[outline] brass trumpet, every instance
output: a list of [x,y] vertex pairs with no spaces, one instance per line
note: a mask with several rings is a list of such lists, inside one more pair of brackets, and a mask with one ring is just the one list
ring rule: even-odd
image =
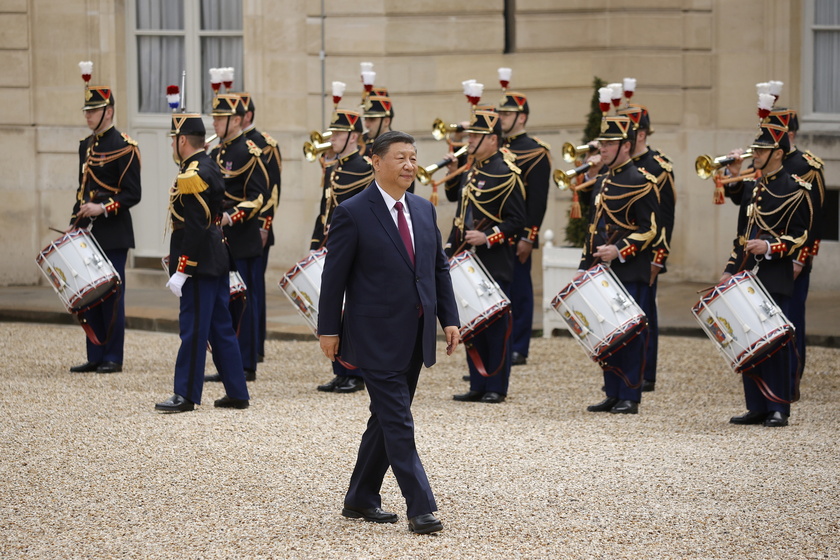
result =
[[306,141],[303,146],[303,152],[306,160],[312,162],[316,161],[321,154],[332,148],[331,142],[312,142]]
[[[700,155],[695,161],[695,170],[698,176],[702,179],[708,179],[720,168],[732,162],[739,158],[732,156],[720,156],[713,159],[707,155]],[[751,148],[740,155],[740,159],[748,159],[754,156]]]
[[438,118],[433,122],[432,133],[435,140],[442,140],[451,132],[463,132],[464,128],[459,124],[447,124]]
[[562,155],[564,160],[569,163],[574,163],[577,158],[585,154],[592,152],[597,152],[598,148],[590,144],[576,146],[571,143],[567,142],[562,145]]
[[329,141],[332,135],[332,131],[328,131],[323,132],[315,131],[310,132],[310,142],[314,144],[322,144]]
[[554,181],[561,190],[565,190],[571,187],[574,178],[588,171],[591,167],[591,163],[588,162],[569,171],[564,171],[560,169],[555,170],[553,176]]
[[[416,174],[418,181],[425,186],[431,183],[433,174],[445,165],[449,163],[449,159],[443,159],[435,163],[426,167],[418,167]],[[465,145],[452,154],[457,158],[466,153],[468,146]]]
[[214,141],[218,138],[218,135],[214,133],[214,134],[211,135],[205,138],[205,144],[209,144]]

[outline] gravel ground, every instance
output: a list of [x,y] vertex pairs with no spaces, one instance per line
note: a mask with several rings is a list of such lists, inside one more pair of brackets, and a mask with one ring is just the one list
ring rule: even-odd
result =
[[419,449],[437,498],[445,531],[431,537],[408,533],[403,500],[390,472],[383,487],[383,507],[401,514],[398,525],[369,524],[339,516],[343,496],[367,414],[367,394],[336,395],[316,392],[314,387],[332,376],[315,342],[270,342],[256,382],[250,384],[253,407],[244,411],[214,409],[211,402],[224,394],[220,383],[205,386],[204,404],[191,413],[164,415],[153,412],[153,404],[171,395],[173,362],[179,343],[177,335],[132,331],[127,334],[125,371],[115,375],[71,374],[66,369],[83,358],[83,334],[77,327],[4,323],[0,328],[4,340],[0,436],[0,558],[43,558],[535,559],[840,558],[838,439],[840,435],[840,349],[810,348],[802,401],[794,405],[790,426],[782,429],[730,426],[727,418],[744,411],[740,382],[707,339],[670,337],[661,340],[658,390],[645,396],[638,417],[587,413],[584,406],[601,400],[599,371],[571,339],[534,340],[528,366],[515,367],[508,401],[500,405],[453,402],[450,395],[465,390],[463,351],[423,373],[414,407]]

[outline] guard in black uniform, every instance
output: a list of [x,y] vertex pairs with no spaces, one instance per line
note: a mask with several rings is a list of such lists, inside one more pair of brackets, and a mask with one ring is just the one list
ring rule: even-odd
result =
[[[589,232],[585,239],[580,269],[585,270],[600,262],[608,263],[629,294],[643,310],[649,309],[652,247],[658,232],[656,220],[658,208],[654,176],[634,166],[630,156],[633,152],[635,131],[628,116],[611,116],[603,119],[601,136],[597,138],[600,144],[600,159],[609,171],[599,175],[590,193]],[[636,414],[641,400],[641,387],[645,356],[645,338],[643,334],[632,339],[622,348],[602,362],[606,399],[586,409],[591,412],[603,412]]]
[[217,407],[244,409],[250,405],[239,347],[228,306],[230,289],[228,272],[230,258],[220,225],[225,189],[219,166],[204,152],[205,128],[200,114],[174,113],[171,130],[173,155],[181,168],[171,191],[169,207],[172,231],[170,240],[169,281],[166,286],[180,299],[179,328],[181,343],[175,366],[174,394],[168,400],[155,404],[155,409],[164,412],[184,412],[194,410],[194,405],[201,403],[208,341],[212,349],[212,357],[227,393],[213,404]]
[[[806,244],[809,237],[811,185],[797,176],[789,174],[783,165],[784,156],[791,150],[784,117],[771,114],[761,125],[757,136],[752,145],[754,168],[762,173],[757,180],[743,181],[742,188],[737,233],[721,282],[740,271],[757,269],[757,276],[783,313],[788,316],[797,266],[792,257]],[[743,380],[747,414],[730,418],[733,424],[762,424],[769,427],[787,426],[790,413],[790,402],[795,399],[790,357],[791,345],[787,344],[777,352],[744,375]],[[732,174],[740,175],[740,160],[727,167]],[[757,379],[761,380],[765,390],[758,384]]]
[[88,228],[120,276],[122,292],[84,313],[83,317],[103,344],[98,345],[86,340],[87,362],[70,368],[70,372],[83,372],[112,373],[121,371],[124,356],[125,318],[125,272],[128,250],[135,246],[130,208],[139,203],[141,196],[140,153],[135,141],[114,127],[114,96],[108,87],[95,86],[86,88],[83,111],[92,134],[79,142],[79,185],[71,219],[71,227]]
[[[460,175],[460,198],[456,211],[453,226],[444,249],[449,258],[463,250],[473,250],[484,266],[503,291],[509,297],[514,274],[515,247],[513,243],[525,224],[525,193],[518,167],[512,163],[512,154],[505,155],[500,149],[502,141],[502,128],[499,114],[493,111],[476,110],[466,130],[469,134],[469,153],[475,158],[472,167]],[[506,313],[467,341],[467,362],[470,374],[470,389],[467,393],[454,395],[454,400],[499,403],[504,401],[508,393],[511,363],[510,332],[512,326],[510,314]],[[488,377],[479,372],[481,363]],[[480,358],[480,365],[474,358],[474,354]]]
[[529,115],[529,105],[525,95],[517,92],[506,92],[497,109],[500,115],[504,142],[503,147],[516,156],[515,164],[521,171],[521,176],[525,191],[526,213],[525,226],[516,237],[516,257],[514,261],[514,272],[510,295],[513,313],[512,350],[512,365],[524,365],[527,361],[533,323],[534,298],[531,274],[532,261],[531,252],[539,247],[539,232],[546,210],[551,174],[550,146],[538,139],[530,137],[525,129]]
[[[310,249],[317,250],[325,244],[331,218],[335,207],[365,189],[373,181],[373,169],[369,160],[359,153],[358,143],[362,133],[362,117],[357,111],[335,109],[328,130],[332,132],[330,140],[337,159],[325,163],[325,168],[320,212],[314,227]],[[350,393],[364,389],[364,380],[354,372],[337,361],[332,362],[334,378],[330,381],[317,387],[318,391],[327,392]]]
[[242,132],[243,117],[246,111],[241,98],[233,94],[223,94],[214,97],[212,112],[214,129],[221,142],[209,153],[221,170],[225,185],[224,211],[221,222],[237,269],[247,288],[247,298],[234,298],[230,303],[231,313],[237,329],[246,379],[250,381],[256,378],[259,330],[258,325],[259,310],[261,305],[259,289],[262,272],[263,238],[260,214],[270,197],[268,192],[269,178],[263,162],[261,149]]
[[629,104],[627,108],[617,110],[619,114],[627,115],[631,120],[636,133],[635,148],[632,157],[633,163],[639,168],[654,176],[659,208],[657,219],[658,232],[652,246],[652,254],[649,308],[644,310],[648,318],[647,337],[647,348],[643,380],[642,391],[646,392],[655,390],[658,356],[658,317],[657,294],[659,274],[667,272],[666,262],[670,252],[670,242],[674,227],[676,195],[672,162],[663,154],[647,144],[647,139],[653,132],[647,107],[636,104]]

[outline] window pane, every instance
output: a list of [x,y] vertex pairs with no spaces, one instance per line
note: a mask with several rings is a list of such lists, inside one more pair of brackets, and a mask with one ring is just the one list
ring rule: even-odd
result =
[[813,111],[819,113],[840,113],[840,102],[837,93],[840,89],[840,32],[834,31],[814,31],[814,90]]
[[[204,37],[201,41],[201,52],[202,68],[206,69],[202,82],[204,112],[209,112],[213,96],[213,92],[210,83],[209,68],[228,67],[234,67],[234,81],[230,91],[243,91],[242,69],[243,65],[243,41],[241,37]],[[221,92],[226,92],[223,85]]]
[[840,3],[836,0],[815,0],[814,5],[814,23],[817,25],[840,25]]
[[[172,111],[167,104],[165,90],[167,85],[174,84],[180,87],[182,71],[185,67],[184,41],[183,37],[138,37],[138,62],[139,112],[144,113],[164,113]],[[198,110],[196,96],[187,91],[186,101],[190,103],[189,109]]]
[[201,30],[241,30],[243,18],[242,15],[242,4],[241,0],[201,0]]
[[183,0],[136,0],[137,29],[142,30],[175,30],[184,29],[184,17]]

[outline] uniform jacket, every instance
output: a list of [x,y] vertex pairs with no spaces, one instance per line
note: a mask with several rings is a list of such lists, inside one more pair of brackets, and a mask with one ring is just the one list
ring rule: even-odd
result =
[[[414,234],[415,266],[412,265],[396,225],[378,188],[372,185],[364,191],[343,203],[335,209],[327,245],[328,251],[323,272],[320,298],[318,332],[324,334],[341,334],[340,355],[346,362],[364,369],[398,371],[406,369],[412,356],[418,327],[422,323],[423,362],[428,367],[435,363],[436,320],[443,326],[459,326],[458,312],[449,274],[448,262],[444,254],[434,206],[429,201],[407,192],[405,196]],[[341,300],[346,296],[343,317]],[[418,320],[420,305],[423,311],[422,319]]]
[[[733,242],[733,249],[724,271],[733,274],[748,269],[752,269],[758,264],[758,277],[770,294],[791,295],[793,287],[793,254],[806,243],[810,219],[808,207],[810,184],[793,177],[782,167],[776,172],[754,181],[744,181],[744,188],[738,218],[737,236]],[[744,244],[750,239],[764,239],[770,243],[770,259],[748,255],[745,259]]]
[[225,194],[224,182],[218,165],[204,152],[200,151],[186,159],[181,165],[180,171],[170,192],[169,208],[172,231],[170,242],[170,254],[169,271],[170,275],[177,271],[190,275],[215,276],[223,275],[228,272],[230,259],[221,228],[218,224]]
[[[512,282],[515,253],[514,243],[525,224],[525,207],[524,190],[518,168],[513,164],[506,161],[500,150],[482,162],[474,162],[471,169],[461,174],[460,196],[453,225],[446,247],[447,254],[451,256],[463,245],[465,230],[478,229],[487,235],[487,244],[474,247],[476,254],[492,276],[497,282],[508,283]],[[471,249],[467,244],[460,250]]]
[[673,231],[675,218],[675,201],[676,197],[674,181],[673,167],[671,161],[665,156],[653,148],[648,147],[646,151],[632,159],[637,168],[644,170],[655,177],[655,187],[659,204],[659,210],[657,216],[658,231],[652,245],[653,262],[663,266],[662,273],[666,272],[665,264],[670,252],[670,242]]
[[524,227],[518,237],[532,242],[537,249],[539,245],[538,235],[546,211],[547,201],[551,177],[551,168],[550,149],[548,145],[527,135],[527,132],[516,136],[505,138],[505,147],[516,156],[515,164],[521,171],[521,176],[525,191],[526,215]]
[[262,150],[243,133],[216,146],[210,154],[220,168],[225,184],[225,194],[224,209],[230,216],[232,223],[224,229],[234,259],[252,258],[262,254],[262,240],[259,232],[261,225],[259,214],[269,197],[268,190],[268,175],[261,159]]
[[269,232],[267,245],[272,246],[275,240],[273,227],[273,222],[281,191],[282,158],[276,141],[269,134],[259,131],[251,126],[245,133],[246,137],[259,147],[262,153],[261,158],[268,177],[268,195],[259,213],[258,219],[261,228]]
[[[135,141],[112,126],[100,134],[93,134],[82,140],[79,147],[79,185],[70,224],[76,223],[76,216],[82,204],[89,202],[104,204],[107,214],[103,214],[93,219],[92,233],[103,250],[133,248],[135,244],[130,208],[140,202],[141,195],[140,158],[139,150]],[[79,227],[86,227],[91,223],[91,218],[83,218],[77,222]]]
[[598,177],[591,192],[592,198],[589,213],[589,232],[585,239],[583,254],[579,268],[586,269],[596,264],[593,254],[598,246],[609,243],[617,246],[621,257],[611,261],[611,268],[622,282],[640,282],[649,283],[652,252],[651,247],[658,231],[657,218],[658,206],[653,176],[644,174],[629,160]]

